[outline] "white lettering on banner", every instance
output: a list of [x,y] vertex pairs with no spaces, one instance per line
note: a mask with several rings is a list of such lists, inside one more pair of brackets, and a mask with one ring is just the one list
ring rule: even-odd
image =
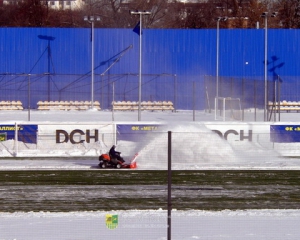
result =
[[248,135],[245,135],[244,130],[240,130],[240,132],[239,132],[235,130],[229,130],[225,131],[224,135],[221,131],[217,130],[211,130],[216,133],[222,138],[226,140],[228,139],[228,135],[230,134],[237,135],[241,136],[239,138],[240,142],[241,141],[247,140],[251,142],[252,142],[252,130],[248,130]]
[[[71,131],[69,135],[68,132],[64,130],[56,130],[56,143],[66,143],[70,141],[73,144],[77,144],[82,143],[85,141],[88,143],[90,143],[91,139],[94,139],[94,142],[97,142],[99,136],[97,128],[92,136],[90,130],[86,130],[85,132],[79,129],[74,129],[76,130]],[[81,140],[77,141],[75,140],[75,136],[85,136],[85,140]]]

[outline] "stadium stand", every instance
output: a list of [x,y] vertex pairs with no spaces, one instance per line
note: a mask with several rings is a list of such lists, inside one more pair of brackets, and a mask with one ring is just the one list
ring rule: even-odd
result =
[[20,101],[0,101],[0,110],[23,110],[22,102]]
[[[174,107],[173,103],[170,101],[142,101],[141,104],[141,110],[154,111],[164,111],[168,110],[173,111],[175,110]],[[139,103],[135,101],[113,101],[112,104],[112,109],[118,111],[133,111],[138,110]]]
[[270,101],[268,104],[269,110],[271,111],[273,110],[278,112],[279,110],[285,112],[299,112],[300,110],[300,101],[288,101],[284,100],[279,102],[276,102],[274,103]]
[[[37,106],[39,107],[36,109],[41,110],[61,110],[66,111],[75,110],[79,111],[82,110],[86,110],[90,109],[91,103],[91,101],[38,101]],[[96,110],[101,110],[99,101],[94,101],[94,108],[98,109]]]

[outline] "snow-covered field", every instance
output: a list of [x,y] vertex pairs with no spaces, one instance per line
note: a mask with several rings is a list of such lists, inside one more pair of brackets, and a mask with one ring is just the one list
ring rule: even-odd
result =
[[[163,240],[167,239],[167,212],[163,210],[156,210],[115,211],[105,212],[79,212],[57,213],[41,212],[35,213],[31,212],[27,213],[0,213],[0,226],[1,240],[78,240],[110,239],[139,240]],[[299,230],[300,210],[260,210],[230,211],[226,210],[215,212],[190,210],[192,211],[172,211],[171,228],[171,236],[173,240],[192,239],[219,240],[298,240],[300,236]],[[114,229],[109,229],[106,225],[106,214],[117,215],[118,219],[118,226]]]
[[[167,212],[162,209],[121,211],[115,209],[108,212],[99,211],[87,212],[68,212],[64,213],[38,212],[20,212],[8,213],[0,210],[0,240],[39,240],[43,239],[72,240],[117,239],[147,239],[151,240],[160,239],[167,239]],[[259,239],[272,240],[300,240],[299,224],[300,220],[300,210],[280,210],[274,209],[233,211],[225,210],[221,211],[172,211],[172,223],[171,227],[172,239],[239,240],[255,240]],[[244,158],[235,157],[233,162],[215,161],[205,161],[200,165],[190,164],[190,169],[274,169],[278,170],[285,169],[300,169],[300,159],[277,158],[276,154],[269,152],[267,156],[260,152],[254,153],[251,158]],[[113,114],[109,111],[95,112],[38,112],[33,111],[29,114],[32,121],[67,122],[125,121],[137,121],[137,112],[131,113],[125,113],[117,112]],[[24,159],[26,160],[0,160],[0,170],[7,170],[76,169],[96,169],[97,159],[83,160],[79,159],[61,160],[57,159],[39,160]],[[164,113],[142,113],[142,121],[156,121],[175,122],[184,124],[193,120],[192,112],[184,111],[177,113],[168,112]],[[20,112],[0,112],[1,121],[10,122],[26,122],[28,118],[28,111]],[[109,229],[106,224],[106,214],[118,216],[118,223],[115,229]],[[281,117],[282,121],[293,122],[300,120],[299,114],[286,114]],[[197,112],[196,121],[214,121],[212,115]],[[153,164],[146,162],[140,162],[140,169],[153,169]],[[180,166],[175,163],[172,168],[180,170]]]

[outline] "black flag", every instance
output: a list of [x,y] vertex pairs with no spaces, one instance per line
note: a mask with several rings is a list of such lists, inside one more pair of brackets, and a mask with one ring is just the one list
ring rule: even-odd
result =
[[136,34],[140,35],[140,20],[136,25],[133,30],[133,32],[138,33]]

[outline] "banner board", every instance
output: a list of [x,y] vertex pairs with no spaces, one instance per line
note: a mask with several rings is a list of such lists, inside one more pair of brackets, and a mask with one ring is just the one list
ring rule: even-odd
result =
[[[26,143],[37,143],[37,137],[38,125],[18,125],[18,141],[20,141]],[[0,125],[0,141],[12,140],[15,139],[15,125]]]
[[160,132],[163,126],[164,125],[158,124],[118,124],[116,125],[117,131],[117,141],[121,140],[128,141],[137,142],[141,141],[141,138],[147,134],[149,133],[156,132]]
[[289,143],[300,142],[300,125],[270,125],[270,136],[271,142],[284,143]]

